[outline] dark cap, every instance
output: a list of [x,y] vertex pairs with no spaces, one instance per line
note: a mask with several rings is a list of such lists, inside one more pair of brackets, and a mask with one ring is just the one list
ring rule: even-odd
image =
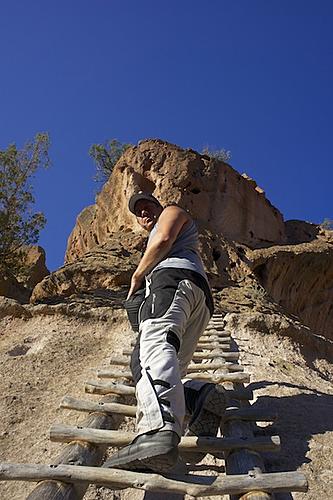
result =
[[128,206],[130,211],[134,214],[135,214],[135,207],[136,203],[140,200],[145,200],[150,201],[154,203],[158,206],[163,207],[160,203],[152,194],[143,192],[144,191],[141,191],[137,193],[132,195],[129,201],[129,205]]

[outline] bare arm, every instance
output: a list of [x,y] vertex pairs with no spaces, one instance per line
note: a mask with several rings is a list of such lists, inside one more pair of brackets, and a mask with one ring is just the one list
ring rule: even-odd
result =
[[159,218],[157,231],[145,252],[136,270],[132,276],[130,289],[128,294],[127,299],[139,288],[144,278],[169,252],[172,246],[184,225],[190,220],[190,216],[185,211],[178,207],[174,206],[171,206],[164,209]]

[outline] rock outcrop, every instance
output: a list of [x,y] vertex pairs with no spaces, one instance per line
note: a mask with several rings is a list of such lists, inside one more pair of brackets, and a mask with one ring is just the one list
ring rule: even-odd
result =
[[139,261],[141,253],[142,239],[140,235],[131,234],[127,233],[127,237],[116,234],[111,238],[107,244],[95,248],[74,262],[66,265],[44,278],[34,289],[31,298],[31,303],[51,301],[56,298],[67,297],[84,292],[102,289],[111,290],[117,290],[124,285],[128,285],[131,275]]
[[8,272],[4,272],[0,278],[0,298],[1,296],[17,300],[22,303],[28,303],[31,292],[18,281],[15,276]]
[[251,260],[251,267],[262,285],[274,300],[288,311],[297,316],[314,331],[333,340],[333,244],[322,239],[318,239],[311,242],[296,245],[276,246],[265,249],[259,249],[252,251]]
[[317,238],[320,232],[320,228],[318,225],[298,220],[289,220],[285,222],[285,226],[287,238],[287,243],[291,245],[309,242]]
[[30,245],[24,247],[25,257],[24,261],[26,268],[25,275],[17,279],[29,289],[33,289],[35,285],[41,281],[44,277],[48,275],[50,271],[46,268],[46,257],[45,252],[43,248],[37,245]]
[[15,275],[8,271],[3,271],[0,277],[0,297],[2,296],[17,300],[21,303],[28,303],[33,289],[43,278],[49,274],[49,270],[46,268],[45,259],[45,252],[41,246],[28,245],[20,248],[25,253],[23,254],[24,270],[19,274]]
[[[91,290],[120,288],[129,284],[130,277],[140,257],[140,253],[146,236],[127,207],[129,197],[135,192],[142,190],[154,193],[164,205],[176,203],[192,214],[198,224],[201,254],[212,287],[217,291],[228,289],[229,300],[239,288],[247,292],[241,300],[255,304],[265,293],[288,314],[296,315],[307,327],[329,339],[333,338],[333,261],[332,256],[333,232],[304,221],[284,221],[280,212],[272,206],[254,180],[245,174],[241,175],[225,163],[190,150],[184,150],[174,145],[158,140],[146,140],[127,150],[117,163],[111,176],[97,197],[96,204],[85,208],[78,217],[77,222],[68,241],[66,256],[66,265],[42,280],[33,291],[32,302],[46,302],[56,296],[67,297]],[[231,300],[228,312],[239,312],[243,306]]]
[[0,296],[0,320],[6,317],[25,318],[27,319],[32,317],[31,313],[21,304],[17,301],[6,297]]
[[72,262],[98,244],[104,244],[112,233],[126,229],[141,230],[133,217],[127,210],[128,198],[135,192],[141,190],[152,192],[159,198],[163,205],[174,203],[189,211],[202,227],[228,239],[235,240],[252,248],[267,246],[286,242],[285,227],[281,213],[268,201],[263,192],[251,178],[244,177],[226,163],[190,150],[185,150],[160,140],[147,140],[134,147],[129,148],[117,163],[111,176],[96,199],[96,204],[83,210],[77,219],[77,223],[69,239],[66,254],[66,263]]

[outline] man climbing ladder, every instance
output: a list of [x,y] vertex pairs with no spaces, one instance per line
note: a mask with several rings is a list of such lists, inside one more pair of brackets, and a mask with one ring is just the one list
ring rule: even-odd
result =
[[131,444],[123,448],[106,462],[104,466],[136,470],[149,469],[156,471],[165,471],[174,466],[178,458],[178,444],[183,431],[183,423],[186,409],[190,414],[189,433],[197,435],[216,435],[225,406],[223,389],[212,384],[189,380],[181,380],[185,375],[200,336],[206,327],[213,312],[213,301],[208,282],[198,250],[198,233],[194,222],[187,212],[177,206],[162,207],[159,201],[149,193],[139,192],[129,199],[129,210],[135,215],[140,226],[150,233],[147,248],[136,270],[132,276],[127,301],[131,301],[145,280],[145,298],[139,311],[139,337],[131,361],[131,369],[136,386],[137,408],[137,436]]

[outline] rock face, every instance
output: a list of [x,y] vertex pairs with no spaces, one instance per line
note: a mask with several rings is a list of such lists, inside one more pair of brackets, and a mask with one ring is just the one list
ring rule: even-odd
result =
[[[317,333],[333,339],[333,261],[332,257],[333,233],[313,224],[302,221],[284,221],[280,212],[272,206],[254,180],[245,174],[241,175],[227,164],[191,150],[184,150],[174,145],[158,140],[147,140],[127,150],[118,162],[111,176],[96,199],[96,204],[85,208],[78,217],[77,222],[68,241],[65,266],[48,276],[34,288],[32,302],[44,302],[55,296],[68,297],[74,294],[100,289],[116,289],[129,284],[130,277],[139,259],[145,236],[127,206],[129,197],[135,192],[142,190],[154,193],[164,206],[175,202],[191,213],[199,226],[200,250],[211,285],[217,291],[223,291],[227,286],[229,298],[239,289],[247,291],[242,300],[253,305],[267,292],[272,300],[288,314],[297,315],[303,323]],[[238,312],[243,306],[232,300],[226,312]]]
[[31,245],[29,246],[20,247],[24,252],[24,257],[25,269],[23,274],[15,276],[8,272],[4,272],[0,278],[0,296],[2,296],[15,299],[22,303],[28,303],[32,290],[43,278],[49,274],[49,270],[46,268],[45,261],[45,252],[42,247]]
[[276,246],[270,248],[253,250],[251,257],[251,267],[263,286],[274,300],[288,311],[296,315],[314,331],[333,340],[333,244],[322,239],[318,239],[311,242],[296,245]]
[[152,192],[158,197],[163,205],[174,203],[189,211],[202,227],[228,239],[235,240],[253,248],[286,242],[285,228],[281,213],[269,203],[263,192],[251,178],[244,177],[227,164],[191,150],[184,150],[174,145],[158,140],[147,140],[134,147],[128,149],[117,163],[111,176],[96,199],[96,205],[86,208],[79,216],[75,227],[69,239],[66,255],[66,263],[72,262],[98,244],[104,244],[112,233],[128,228],[139,232],[139,227],[127,208],[128,199],[134,192],[142,190]]
[[130,237],[127,232],[128,238],[124,237],[122,239],[120,234],[116,235],[106,244],[95,248],[74,262],[66,265],[44,278],[34,289],[30,300],[33,303],[53,300],[60,297],[68,297],[72,295],[84,292],[102,289],[116,290],[130,282],[130,277],[139,261],[141,253],[142,238],[138,235],[131,233]]
[[32,315],[25,307],[15,300],[6,297],[0,296],[0,320],[6,317],[15,317],[30,318]]
[[30,294],[31,292],[21,284],[18,281],[15,276],[8,273],[4,273],[0,278],[0,296],[6,297],[11,299],[15,299],[22,303],[25,303],[29,301]]
[[22,277],[22,281],[19,277],[19,281],[23,283],[27,288],[31,289],[45,277],[49,274],[49,270],[47,269],[45,260],[46,260],[45,252],[43,248],[39,246],[35,245],[25,246],[25,263],[27,267],[27,270],[24,277]]
[[286,233],[287,237],[287,243],[292,245],[302,243],[308,242],[316,239],[320,232],[320,228],[318,225],[298,220],[290,220],[285,222]]

